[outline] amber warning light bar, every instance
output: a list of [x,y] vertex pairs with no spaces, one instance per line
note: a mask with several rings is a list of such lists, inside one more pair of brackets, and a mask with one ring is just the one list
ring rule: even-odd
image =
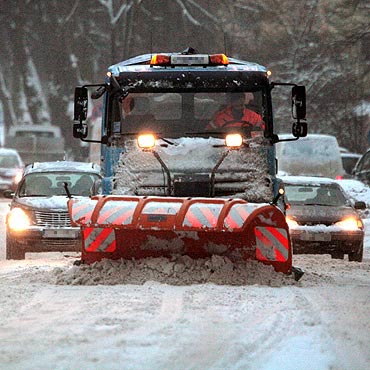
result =
[[188,65],[200,65],[204,66],[209,65],[228,65],[229,63],[227,56],[224,54],[215,54],[211,55],[205,54],[194,54],[190,55],[186,54],[167,55],[161,54],[156,54],[152,56],[150,63],[151,66],[165,66]]

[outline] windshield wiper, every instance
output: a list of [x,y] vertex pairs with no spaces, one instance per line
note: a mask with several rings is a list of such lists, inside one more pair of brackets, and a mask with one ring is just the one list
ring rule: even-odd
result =
[[313,202],[308,202],[310,203],[303,203],[303,205],[308,205],[323,206],[337,206],[332,204],[317,203]]

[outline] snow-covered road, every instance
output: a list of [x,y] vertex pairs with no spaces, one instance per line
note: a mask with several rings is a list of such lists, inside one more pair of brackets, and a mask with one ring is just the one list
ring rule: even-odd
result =
[[[106,262],[94,267],[72,267],[76,257],[59,254],[29,255],[26,261],[5,261],[5,238],[3,228],[5,203],[1,203],[0,266],[0,369],[244,369],[331,369],[370,370],[370,219],[366,224],[365,258],[363,263],[333,260],[328,256],[294,256],[294,264],[307,272],[299,282],[259,265],[254,272],[245,273],[238,279],[228,263],[223,260],[206,261],[203,266],[194,266],[188,261],[151,261],[125,264]],[[208,267],[213,273],[204,274],[202,267]],[[246,263],[245,268],[257,267]]]

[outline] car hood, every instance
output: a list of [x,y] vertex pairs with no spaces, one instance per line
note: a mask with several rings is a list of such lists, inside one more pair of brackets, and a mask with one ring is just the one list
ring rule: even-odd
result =
[[16,175],[21,169],[19,168],[4,168],[0,167],[0,176],[11,177]]
[[339,221],[346,217],[353,215],[358,216],[356,212],[353,208],[346,206],[335,207],[329,206],[307,205],[291,205],[291,209],[287,210],[287,215],[293,217],[298,223],[302,225],[307,224],[324,224],[328,225]]
[[67,211],[67,201],[70,199],[66,196],[52,196],[50,197],[26,197],[16,198],[13,200],[12,207],[17,206],[17,205],[29,208],[52,211]]

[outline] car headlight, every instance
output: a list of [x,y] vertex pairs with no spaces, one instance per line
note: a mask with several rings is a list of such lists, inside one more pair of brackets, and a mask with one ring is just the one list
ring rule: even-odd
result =
[[289,228],[293,228],[299,226],[296,220],[295,220],[291,217],[290,216],[286,216],[286,221],[287,223]]
[[335,225],[347,231],[355,231],[359,229],[363,229],[363,224],[361,220],[361,219],[351,216],[335,223]]
[[22,231],[29,227],[31,225],[31,221],[30,218],[24,210],[20,208],[16,207],[11,210],[8,214],[7,219],[7,224],[9,228],[13,231]]
[[14,177],[14,183],[17,184],[19,183],[22,178],[23,175],[22,171],[17,171]]

